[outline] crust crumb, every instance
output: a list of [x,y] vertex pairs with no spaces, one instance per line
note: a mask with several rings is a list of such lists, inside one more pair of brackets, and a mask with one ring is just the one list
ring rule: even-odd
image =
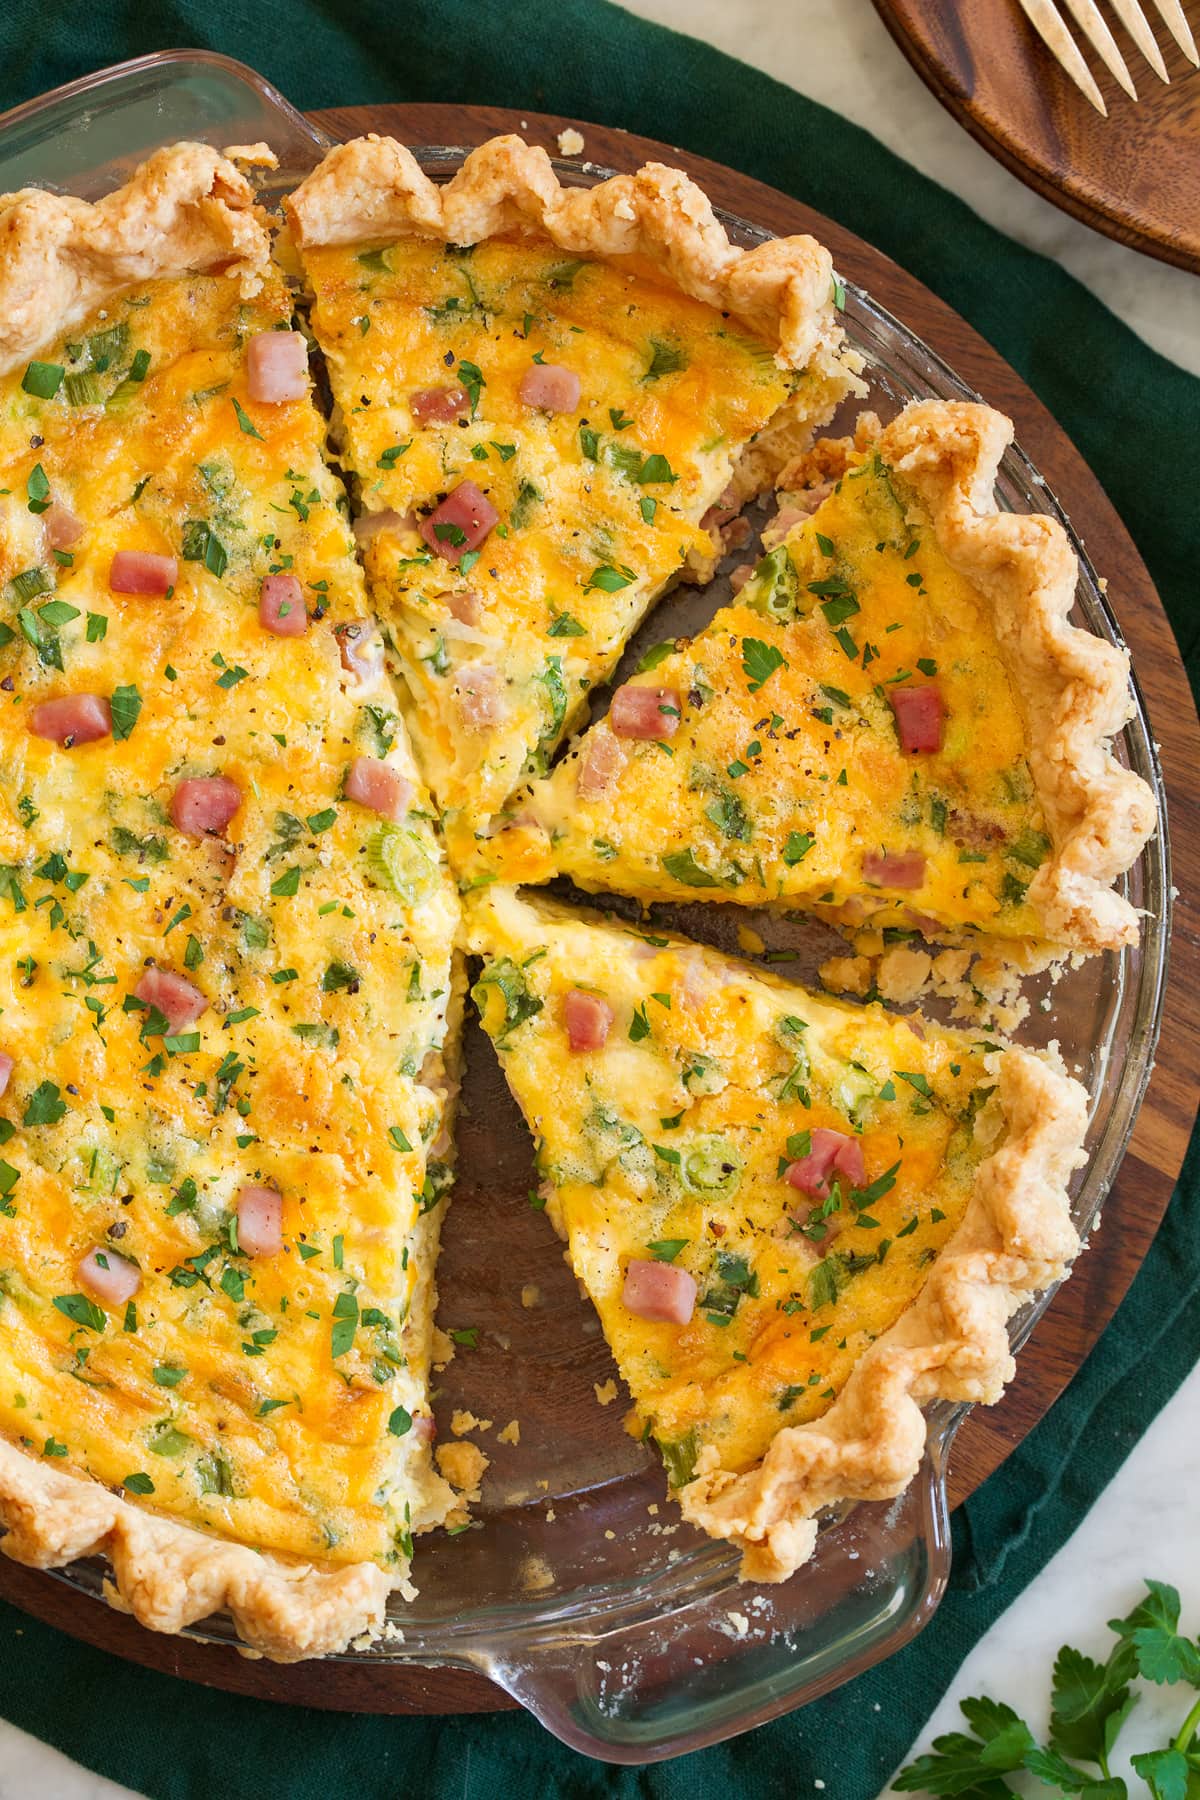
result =
[[460,1409],[452,1413],[451,1430],[456,1437],[461,1437],[472,1431],[486,1431],[492,1429],[493,1421],[489,1419],[481,1419],[468,1410]]
[[466,1441],[439,1446],[435,1454],[438,1470],[466,1502],[476,1502],[481,1498],[480,1487],[483,1476],[490,1465],[490,1460],[477,1445]]
[[618,1390],[615,1380],[611,1378],[603,1383],[594,1383],[594,1390],[597,1401],[602,1406],[608,1406],[617,1398]]
[[866,956],[847,957],[831,957],[819,967],[818,974],[823,985],[830,991],[850,993],[861,997],[866,995],[872,984],[872,964]]
[[745,954],[760,955],[765,951],[766,945],[760,934],[747,925],[739,924],[737,928],[737,940],[739,947]]
[[441,1373],[454,1358],[456,1348],[448,1333],[436,1325],[433,1331],[431,1349],[431,1359],[434,1370]]
[[585,148],[585,140],[582,134],[573,127],[568,127],[557,134],[557,142],[560,153],[564,156],[579,156]]
[[527,1310],[532,1310],[540,1304],[541,1295],[539,1285],[532,1283],[522,1286],[520,1298],[522,1307]]
[[516,1447],[520,1441],[520,1425],[518,1419],[514,1419],[497,1433],[497,1442]]

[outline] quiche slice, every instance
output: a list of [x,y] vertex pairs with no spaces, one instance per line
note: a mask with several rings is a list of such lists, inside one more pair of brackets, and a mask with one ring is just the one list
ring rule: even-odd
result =
[[588,189],[561,187],[546,153],[508,136],[473,151],[446,187],[430,182],[406,148],[371,136],[335,148],[285,205],[312,297],[311,327],[325,356],[336,406],[335,435],[356,482],[369,582],[398,654],[414,748],[444,816],[448,849],[462,876],[520,779],[541,771],[655,597],[681,577],[711,573],[720,540],[747,496],[763,488],[851,387],[856,360],[844,348],[829,254],[808,237],[770,242],[748,252],[732,246],[703,194],[681,173],[655,164]]
[[1092,953],[1136,940],[1137,915],[1112,885],[1132,863],[1155,825],[1150,789],[1115,761],[1108,743],[1132,712],[1127,654],[1070,623],[1078,567],[1063,529],[1051,519],[997,512],[992,488],[1012,427],[982,405],[931,401],[910,405],[864,449],[842,448],[842,470],[780,516],[793,524],[702,634],[645,658],[643,671],[616,692],[609,712],[534,791],[528,808],[546,835],[521,825],[509,864],[530,880],[563,873],[588,890],[613,889],[648,900],[708,899],[813,911],[836,923],[970,942],[979,938]]
[[[311,399],[306,346],[245,181],[226,160],[193,145],[164,153],[94,208],[39,192],[0,203],[2,513],[0,517],[0,738],[0,1516],[6,1553],[45,1566],[101,1549],[112,1560],[119,1597],[145,1624],[170,1630],[227,1607],[248,1643],[280,1659],[335,1649],[380,1621],[388,1592],[405,1583],[414,1533],[445,1517],[453,1496],[431,1466],[428,1377],[436,1243],[449,1160],[447,1107],[455,1072],[457,900],[369,618],[343,492],[320,458],[325,426]],[[21,328],[21,297],[35,276],[64,326],[53,338],[49,309]]]
[[592,918],[498,885],[467,898],[467,944],[484,962],[472,992],[535,1141],[547,1207],[634,1399],[629,1429],[657,1445],[685,1518],[740,1548],[746,1577],[782,1580],[810,1555],[819,1511],[840,1500],[896,1496],[916,1472],[925,1444],[921,1406],[936,1398],[994,1402],[1013,1369],[1004,1321],[1032,1293],[1061,1278],[1077,1248],[1066,1184],[1081,1155],[1087,1101],[1083,1088],[1037,1056],[921,1021],[823,998],[687,941]]

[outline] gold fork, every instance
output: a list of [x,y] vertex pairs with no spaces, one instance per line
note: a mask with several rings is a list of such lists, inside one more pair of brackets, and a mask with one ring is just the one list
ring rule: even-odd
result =
[[[1056,59],[1094,107],[1106,118],[1108,109],[1089,68],[1054,0],[1019,0],[1025,14]],[[1078,28],[1131,99],[1139,98],[1124,58],[1095,0],[1064,0]],[[1169,82],[1169,74],[1140,0],[1111,0],[1112,9],[1162,82]],[[1192,64],[1200,68],[1200,56],[1179,0],[1155,0],[1156,9],[1174,40]]]

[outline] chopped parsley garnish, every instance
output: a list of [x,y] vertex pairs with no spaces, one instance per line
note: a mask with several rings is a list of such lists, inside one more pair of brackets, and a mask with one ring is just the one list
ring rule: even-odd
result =
[[594,569],[583,585],[586,592],[595,589],[609,593],[614,593],[632,584],[636,579],[633,569],[622,566],[614,566],[610,564],[601,564]]
[[757,693],[776,670],[786,666],[786,659],[777,647],[753,638],[744,638],[742,642],[742,666],[749,683],[749,693]]
[[115,740],[124,740],[129,738],[139,718],[143,701],[136,684],[127,684],[116,687],[110,698],[110,704],[112,720],[112,735]]
[[698,888],[712,888],[721,885],[717,878],[698,863],[691,847],[680,851],[667,854],[661,857],[662,865],[667,874],[683,885]]
[[647,382],[659,379],[667,375],[685,370],[689,365],[689,360],[685,351],[681,348],[652,337],[651,342],[651,358],[642,379]]
[[262,441],[262,434],[258,431],[253,422],[235,397],[231,400],[236,414],[239,427],[244,434]]

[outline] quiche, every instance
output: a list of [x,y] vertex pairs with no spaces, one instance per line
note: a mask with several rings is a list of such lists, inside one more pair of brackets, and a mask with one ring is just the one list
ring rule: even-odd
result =
[[838,1500],[896,1496],[915,1474],[926,1442],[921,1406],[935,1398],[994,1402],[1013,1368],[1004,1321],[1032,1293],[1059,1279],[1077,1249],[1066,1185],[1081,1156],[1087,1109],[1084,1089],[1041,1057],[906,1017],[817,996],[694,943],[595,918],[497,884],[466,899],[467,945],[483,960],[472,994],[535,1140],[547,1214],[566,1241],[569,1263],[593,1302],[633,1403],[629,1429],[657,1445],[685,1519],[740,1548],[746,1577],[782,1580],[810,1555],[819,1511]]
[[1070,623],[1078,568],[1064,530],[1049,518],[998,512],[992,490],[1012,426],[983,405],[931,401],[913,404],[863,447],[842,446],[836,475],[791,498],[775,541],[738,592],[695,640],[662,645],[614,695],[608,713],[532,793],[501,869],[535,880],[562,873],[587,890],[613,889],[647,900],[707,899],[814,912],[835,923],[968,942],[987,940],[1090,953],[1136,941],[1137,915],[1113,884],[1138,856],[1156,818],[1149,787],[1114,760],[1108,742],[1132,713],[1127,654]]
[[856,361],[844,348],[830,256],[810,238],[775,240],[748,252],[732,246],[703,194],[681,173],[655,164],[587,189],[562,187],[545,152],[508,136],[475,149],[444,188],[430,182],[406,148],[371,136],[335,147],[285,205],[312,298],[311,326],[329,368],[338,444],[355,484],[370,589],[394,644],[414,749],[443,815],[448,851],[464,882],[519,781],[544,770],[654,598],[680,577],[707,575],[743,501],[770,481],[851,388]]
[[0,684],[9,699],[0,716],[0,1510],[6,1553],[46,1566],[103,1548],[122,1599],[144,1623],[171,1630],[226,1607],[248,1643],[281,1659],[330,1650],[381,1621],[387,1593],[405,1583],[414,1533],[444,1518],[454,1498],[430,1464],[429,1363],[436,1240],[449,1173],[448,1109],[461,985],[453,961],[459,906],[371,624],[342,489],[321,459],[326,424],[312,402],[306,345],[247,183],[231,163],[195,144],[157,154],[123,189],[92,206],[33,191],[0,203]]

